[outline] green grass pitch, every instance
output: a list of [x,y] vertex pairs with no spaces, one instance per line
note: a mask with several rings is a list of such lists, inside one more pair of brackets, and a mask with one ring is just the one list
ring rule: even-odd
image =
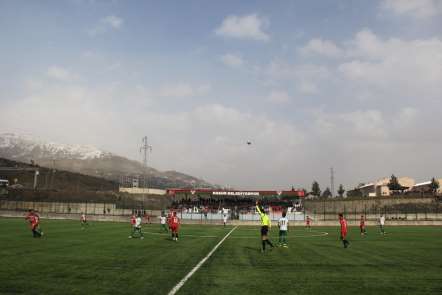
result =
[[[299,227],[291,228],[289,235],[289,248],[276,248],[266,253],[260,253],[259,227],[237,227],[199,270],[187,281],[177,294],[340,294],[389,294],[442,294],[442,227],[387,227],[387,236],[380,236],[376,227],[368,227],[368,236],[361,238],[357,228],[350,228],[349,237],[351,246],[344,250],[338,238],[338,227],[313,228],[309,231]],[[167,235],[162,235],[158,225],[144,225],[145,239],[128,239],[131,225],[122,223],[92,222],[87,230],[81,230],[79,222],[62,220],[42,220],[42,227],[45,233],[43,239],[33,239],[24,219],[0,219],[0,294],[166,294],[203,258],[207,255],[232,227],[196,225],[182,225],[179,242],[171,241]],[[272,242],[277,242],[277,227],[271,230]]]

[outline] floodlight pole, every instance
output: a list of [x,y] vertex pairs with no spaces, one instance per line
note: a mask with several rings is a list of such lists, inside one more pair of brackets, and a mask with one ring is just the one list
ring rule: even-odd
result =
[[147,159],[148,159],[147,155],[148,151],[151,152],[152,152],[152,146],[148,144],[148,140],[147,136],[144,136],[142,139],[142,145],[140,148],[140,152],[143,152],[144,154],[143,163],[144,167],[143,178],[144,186],[146,186],[146,175],[148,167],[147,164]]
[[330,169],[331,190],[331,196],[333,197],[335,196],[334,191],[334,170],[332,166]]
[[34,180],[33,189],[35,190],[37,187],[37,181],[39,173],[39,170],[35,170],[34,175]]

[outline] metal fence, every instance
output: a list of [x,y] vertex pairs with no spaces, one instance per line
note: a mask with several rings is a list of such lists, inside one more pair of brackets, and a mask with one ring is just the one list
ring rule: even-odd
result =
[[314,220],[325,221],[336,220],[339,213],[343,213],[347,220],[360,220],[362,215],[368,221],[372,220],[374,221],[379,219],[379,216],[384,215],[387,220],[421,221],[429,221],[433,220],[438,221],[442,221],[442,208],[439,203],[434,203],[434,204],[422,206],[411,204],[398,208],[394,206],[390,206],[366,207],[362,209],[350,206],[344,206],[343,211],[331,211],[328,209],[316,209],[308,210],[304,213],[309,216]]
[[87,215],[96,215],[119,216],[129,216],[133,214],[138,214],[151,216],[155,216],[162,213],[158,210],[150,210],[142,207],[130,208],[117,208],[116,204],[112,203],[100,203],[86,202],[82,203],[66,202],[43,202],[21,201],[0,200],[0,211],[8,211],[25,212],[30,209],[36,210],[41,213],[62,214],[68,214],[77,215],[83,213]]
[[[186,220],[191,220],[203,222],[213,222],[222,221],[224,217],[224,213],[216,213],[190,212],[191,213],[183,212],[179,212],[178,215],[181,219]],[[254,212],[246,213],[237,213],[230,211],[227,215],[228,220],[253,221],[259,221],[260,217],[258,213]],[[304,212],[289,212],[286,217],[291,221],[304,221]],[[272,221],[278,221],[282,216],[282,212],[272,212],[268,214]]]
[[[348,221],[356,221],[360,220],[362,214],[367,221],[377,221],[380,215],[384,215],[387,220],[410,221],[442,221],[442,205],[438,202],[424,205],[414,204],[408,204],[399,208],[394,206],[360,207],[362,206],[344,206],[342,211],[332,210],[326,207],[320,208],[305,209],[301,211],[288,212],[287,216],[290,221],[304,221],[308,215],[314,221],[336,221],[339,213],[343,213]],[[0,200],[0,211],[11,211],[24,212],[29,209],[33,209],[43,213],[66,214],[77,214],[119,216],[128,216],[134,214],[139,214],[153,216],[158,216],[162,214],[161,210],[152,210],[143,206],[139,206],[132,208],[118,208],[115,203],[97,203],[87,202],[81,203],[59,202],[39,202]],[[205,222],[218,222],[223,220],[223,216],[222,212],[192,212],[178,211],[178,214],[181,219],[186,220]],[[228,220],[249,221],[259,221],[259,215],[252,210],[248,211],[237,211],[230,209],[228,215]],[[272,221],[277,221],[282,215],[282,211],[270,211],[269,216]]]

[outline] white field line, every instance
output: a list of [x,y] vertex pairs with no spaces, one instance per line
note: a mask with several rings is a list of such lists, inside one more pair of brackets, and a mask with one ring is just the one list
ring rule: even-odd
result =
[[[326,232],[318,232],[317,234],[305,235],[289,235],[286,237],[292,237],[296,238],[303,237],[319,237],[326,236],[330,233]],[[259,237],[259,235],[255,235],[251,236],[248,235],[244,236],[233,236],[230,238],[235,239],[248,239],[255,238]]]
[[[195,235],[181,234],[178,236],[183,237],[190,237],[207,238],[216,238],[219,236],[215,236],[205,235],[207,236],[201,235]],[[142,232],[145,234],[155,235],[166,236],[170,236],[170,234],[168,233],[160,233],[145,231]]]
[[236,226],[226,234],[222,240],[201,260],[181,281],[167,294],[169,295],[174,295],[185,283],[210,257],[218,248],[230,235],[238,226]]

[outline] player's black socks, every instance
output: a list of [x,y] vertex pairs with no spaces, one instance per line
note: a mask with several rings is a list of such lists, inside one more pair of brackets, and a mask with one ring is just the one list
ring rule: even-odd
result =
[[271,240],[265,240],[265,242],[267,242],[273,249],[274,245],[269,241]]
[[265,251],[266,246],[266,242],[264,239],[262,242],[262,250]]
[[41,232],[38,230],[32,230],[33,234],[33,237],[41,237]]

